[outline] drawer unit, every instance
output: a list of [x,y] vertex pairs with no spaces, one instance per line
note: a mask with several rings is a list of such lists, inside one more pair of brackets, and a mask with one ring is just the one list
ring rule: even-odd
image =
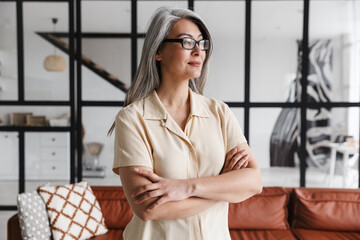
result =
[[70,176],[70,154],[69,133],[35,133],[26,133],[25,138],[25,146],[26,150],[25,161],[26,169],[25,167],[26,180],[44,180],[48,179],[55,180],[69,180]]
[[41,166],[41,175],[43,179],[58,179],[64,177],[62,176],[67,176],[69,170],[66,164],[63,163],[65,162],[57,161],[44,161]]
[[40,157],[41,159],[45,159],[51,161],[56,160],[60,160],[65,159],[69,157],[68,155],[67,148],[65,147],[41,147],[40,150]]
[[9,180],[18,180],[19,158],[19,142],[18,133],[16,132],[0,132],[0,168],[0,179]]
[[69,134],[67,133],[40,133],[40,142],[41,146],[65,146],[69,145]]

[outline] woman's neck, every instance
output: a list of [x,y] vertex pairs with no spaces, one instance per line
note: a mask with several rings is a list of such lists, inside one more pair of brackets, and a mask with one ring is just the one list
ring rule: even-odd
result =
[[185,106],[190,103],[188,85],[188,81],[183,81],[179,83],[166,81],[162,81],[159,87],[156,91],[161,101],[164,105],[164,106],[174,108],[181,108]]

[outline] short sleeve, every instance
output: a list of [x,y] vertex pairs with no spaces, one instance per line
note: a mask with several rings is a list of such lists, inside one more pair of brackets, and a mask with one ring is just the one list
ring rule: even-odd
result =
[[117,114],[115,121],[115,130],[114,153],[113,172],[119,175],[118,170],[119,167],[136,166],[144,166],[148,167],[153,168],[153,163],[151,151],[151,147],[148,140],[146,136],[145,127],[142,120],[138,117],[129,117],[129,115],[122,110]]
[[230,150],[239,145],[242,143],[247,142],[247,141],[239,124],[239,123],[234,114],[228,106],[228,105],[224,104],[224,113],[225,129],[226,143],[227,141],[226,148],[226,152],[230,151]]

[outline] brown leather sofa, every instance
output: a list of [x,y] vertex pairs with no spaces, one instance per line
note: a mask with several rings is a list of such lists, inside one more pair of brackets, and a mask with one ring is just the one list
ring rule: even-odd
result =
[[[241,203],[230,204],[229,211],[229,227],[232,240],[253,240],[257,239],[272,240],[310,239],[319,240],[323,240],[327,239],[332,240],[342,239],[351,240],[360,239],[360,189],[354,189],[285,188],[280,187],[264,187],[262,193],[251,198]],[[108,234],[91,238],[93,240],[115,240],[122,239],[122,233],[126,225],[132,217],[132,213],[121,187],[95,186],[92,189],[98,200],[105,218],[105,222],[109,230]],[[9,219],[8,224],[8,240],[20,240],[21,238],[18,218],[17,214]]]

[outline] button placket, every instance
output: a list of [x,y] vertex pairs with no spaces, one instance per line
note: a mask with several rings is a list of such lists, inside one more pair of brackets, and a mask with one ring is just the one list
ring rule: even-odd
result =
[[191,143],[189,139],[185,133],[171,117],[167,113],[167,117],[166,119],[162,119],[160,124],[176,135],[181,138],[185,141],[190,145],[191,145]]
[[[189,131],[188,124],[193,118],[192,114],[189,117],[186,125],[184,131],[182,131],[176,122],[170,117],[172,116],[166,115],[167,118],[161,120],[160,124],[171,132],[179,137],[184,141],[186,142],[189,148],[189,163],[187,163],[188,167],[188,174],[188,178],[194,177],[198,177],[199,175],[199,163],[197,157],[195,148],[189,138],[188,135],[190,135],[188,131]],[[195,171],[191,169],[189,169],[192,166],[196,166]]]
[[[189,141],[190,152],[189,153],[189,159],[191,162],[192,166],[196,167],[195,168],[195,170],[192,170],[193,173],[191,177],[195,177],[193,176],[199,177],[199,163],[196,151],[195,145],[190,139],[190,132],[189,132],[191,128],[190,126],[192,125],[188,124],[187,124],[185,128],[186,136],[188,137]],[[190,115],[188,123],[192,123],[191,121],[195,120],[194,119],[192,115]]]

